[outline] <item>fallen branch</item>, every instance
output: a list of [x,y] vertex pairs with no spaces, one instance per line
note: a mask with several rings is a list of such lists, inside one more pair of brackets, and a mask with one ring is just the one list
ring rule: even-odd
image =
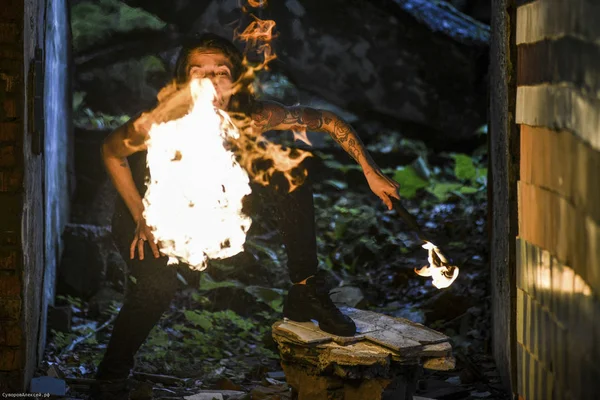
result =
[[73,350],[75,346],[81,343],[95,335],[98,332],[104,329],[114,322],[117,316],[118,315],[113,315],[113,316],[101,325],[101,326],[85,335],[77,337],[66,347],[60,352],[59,357],[64,355],[64,354]]
[[138,372],[133,372],[133,377],[138,380],[143,380],[166,385],[171,386],[185,386],[189,379],[184,379],[173,376],[165,375],[144,373]]

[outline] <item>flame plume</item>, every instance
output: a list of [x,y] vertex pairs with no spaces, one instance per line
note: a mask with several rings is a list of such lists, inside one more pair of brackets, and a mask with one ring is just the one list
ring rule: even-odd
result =
[[[290,192],[302,184],[306,176],[306,171],[297,171],[297,168],[303,160],[313,155],[309,152],[298,149],[285,149],[280,145],[269,142],[260,132],[260,128],[247,115],[231,113],[232,118],[236,123],[241,135],[235,144],[238,161],[248,172],[254,182],[263,185],[268,185],[277,172],[281,172],[289,184]],[[234,90],[255,93],[252,85],[258,73],[263,70],[268,70],[268,63],[277,58],[270,43],[276,35],[272,32],[277,24],[271,20],[262,20],[251,14],[253,21],[240,33],[235,33],[236,38],[246,43],[246,55],[244,59],[246,70],[235,86]],[[310,145],[305,129],[299,127],[292,130],[296,139],[301,140]],[[262,56],[262,61],[254,65],[249,62],[247,55],[250,48]]]
[[[270,184],[275,174],[279,172],[287,179],[290,192],[304,182],[305,172],[298,173],[298,165],[312,153],[296,149],[286,149],[265,139],[262,135],[261,130],[248,114],[249,110],[242,112],[227,112],[216,109],[213,103],[216,93],[211,81],[194,79],[181,91],[174,82],[159,93],[159,106],[149,115],[143,114],[137,123],[144,125],[153,122],[146,143],[148,152],[147,162],[151,177],[144,199],[144,217],[151,228],[162,253],[169,257],[169,264],[183,262],[198,270],[205,269],[209,259],[230,257],[242,251],[251,219],[242,213],[242,198],[250,193],[250,179],[262,185]],[[237,37],[248,44],[244,61],[245,71],[234,85],[234,92],[254,93],[252,84],[258,71],[267,70],[267,64],[276,58],[270,43],[273,38],[274,21],[263,21],[253,16],[254,21]],[[254,66],[248,61],[247,51],[250,46],[264,59]],[[249,5],[263,7],[267,2],[262,0],[250,0]],[[300,129],[294,129],[295,136],[302,138],[306,134]],[[135,139],[128,145],[132,147],[142,145]]]
[[239,132],[226,113],[214,107],[215,89],[209,79],[193,79],[189,86],[193,103],[191,110],[185,117],[152,126],[147,143],[148,150],[147,161],[151,177],[144,199],[144,216],[159,243],[160,251],[169,257],[169,263],[183,262],[198,270],[206,269],[208,259],[230,257],[242,251],[251,220],[242,213],[242,200],[250,191],[248,175],[235,159],[235,155],[224,147],[224,141],[239,138]]

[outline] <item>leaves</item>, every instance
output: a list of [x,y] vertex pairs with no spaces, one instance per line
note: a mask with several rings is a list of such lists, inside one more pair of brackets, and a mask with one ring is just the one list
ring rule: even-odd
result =
[[401,196],[409,199],[414,198],[418,190],[426,187],[430,184],[428,181],[419,176],[414,167],[410,166],[398,168],[395,173],[393,179],[399,183],[400,183],[400,194]]
[[133,8],[118,0],[102,0],[98,1],[84,1],[73,4],[71,12],[72,13],[71,26],[73,34],[73,44],[75,52],[79,52],[90,47],[116,32],[127,32],[135,29],[146,28],[158,30],[164,28],[167,24],[155,16],[139,8]]
[[455,175],[458,179],[470,181],[476,179],[477,175],[477,171],[472,159],[470,156],[462,154],[454,154],[453,156],[455,163],[455,167],[454,171]]
[[[74,124],[78,127],[89,129],[115,129],[127,122],[131,118],[127,115],[114,116],[105,114],[100,112],[95,112],[86,107],[81,107],[81,103],[79,109],[75,109]],[[83,96],[81,100],[83,101]]]
[[193,311],[185,310],[184,314],[186,318],[190,323],[203,329],[206,331],[210,330],[213,326],[211,320],[201,313],[197,311]]
[[84,92],[75,91],[74,93],[73,91],[73,103],[72,108],[73,106],[73,111],[75,112],[79,109],[83,102],[86,95],[86,93]]
[[280,289],[270,288],[258,286],[246,286],[245,291],[251,294],[258,300],[268,305],[276,312],[281,312],[283,303],[283,295],[284,291]]
[[450,194],[460,189],[463,185],[459,183],[436,183],[426,190],[435,196],[437,200],[442,202],[447,200]]
[[343,173],[345,173],[352,170],[361,170],[360,166],[356,164],[343,164],[337,161],[333,160],[325,160],[324,163],[328,168],[334,169],[339,171]]
[[221,282],[216,281],[207,273],[201,273],[200,279],[199,290],[204,291],[208,291],[213,290],[218,288],[229,287],[239,287],[243,286],[238,282],[232,281],[219,281]]
[[332,179],[330,179],[323,182],[339,190],[343,190],[347,189],[348,186],[346,182],[341,181]]

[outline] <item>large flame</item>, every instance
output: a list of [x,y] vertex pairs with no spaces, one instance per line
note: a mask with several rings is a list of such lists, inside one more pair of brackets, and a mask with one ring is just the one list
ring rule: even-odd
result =
[[242,251],[251,220],[242,213],[242,198],[251,193],[248,174],[237,162],[234,155],[224,144],[227,140],[239,138],[239,133],[225,112],[215,108],[213,103],[216,93],[210,79],[196,80],[191,81],[189,86],[193,103],[190,112],[182,118],[152,126],[147,143],[148,150],[147,161],[151,177],[144,199],[144,216],[159,243],[160,252],[170,257],[169,263],[183,262],[198,270],[206,269],[208,258],[223,258],[232,256]]
[[[289,184],[288,190],[292,191],[304,182],[306,171],[296,171],[297,168],[303,160],[313,155],[311,153],[300,149],[284,148],[280,145],[272,143],[262,136],[260,129],[248,116],[239,114],[233,116],[242,135],[236,143],[238,150],[238,161],[248,172],[254,182],[264,185],[270,184],[275,173],[281,172]],[[246,53],[252,49],[263,57],[259,63],[251,64],[245,56],[244,63],[246,71],[236,84],[234,90],[247,90],[254,94],[253,84],[256,80],[256,76],[260,71],[268,69],[268,63],[275,59],[276,55],[271,45],[274,36],[275,21],[269,20],[262,20],[251,14],[253,21],[240,33],[235,33],[236,38],[246,43]],[[309,145],[311,144],[306,136],[306,131],[303,127],[299,126],[292,129],[295,140],[300,140]],[[266,2],[249,3],[254,6],[264,6]]]
[[420,269],[415,269],[415,271],[418,275],[426,277],[432,277],[432,282],[435,287],[439,289],[446,288],[450,286],[458,276],[459,272],[458,267],[451,265],[437,246],[430,242],[426,241],[422,247],[428,250],[428,258],[429,266],[425,266]]

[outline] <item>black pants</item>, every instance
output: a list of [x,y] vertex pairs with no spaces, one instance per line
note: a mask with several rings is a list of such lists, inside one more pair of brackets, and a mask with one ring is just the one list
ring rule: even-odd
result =
[[[134,365],[134,356],[169,305],[178,287],[177,270],[171,266],[167,266],[168,257],[154,258],[151,254],[149,245],[145,243],[144,260],[129,259],[129,247],[134,235],[135,224],[126,208],[122,204],[116,208],[113,225],[113,235],[123,258],[127,261],[131,274],[136,278],[136,284],[131,284],[123,305],[117,317],[107,349],[96,376],[99,379],[113,379],[126,378]],[[299,282],[317,272],[317,257],[312,186],[307,182],[289,194],[286,185],[276,186],[276,181],[271,187],[253,190],[251,203],[261,202],[270,200],[275,206],[273,211],[278,222],[278,226],[288,257],[288,266],[291,282]]]

